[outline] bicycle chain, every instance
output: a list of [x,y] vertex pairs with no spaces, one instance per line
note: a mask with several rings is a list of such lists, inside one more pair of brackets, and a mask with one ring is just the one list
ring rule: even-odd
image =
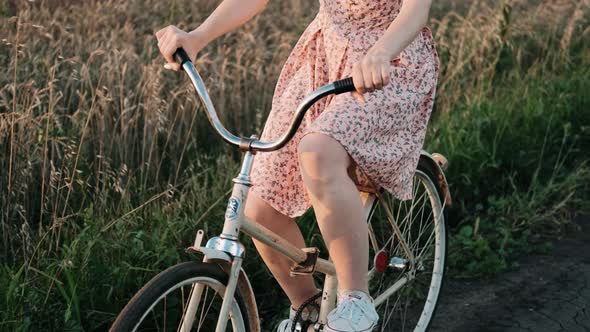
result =
[[[302,331],[306,331],[310,325],[310,324],[314,324],[318,321],[319,317],[320,307],[315,301],[322,296],[322,292],[320,292],[306,300],[297,310],[292,322],[293,322],[291,332],[296,332],[297,323],[300,319]],[[301,318],[303,311],[307,306],[312,306],[316,311],[317,315],[314,321],[307,320],[303,321]],[[307,318],[311,315],[311,310],[310,312]]]

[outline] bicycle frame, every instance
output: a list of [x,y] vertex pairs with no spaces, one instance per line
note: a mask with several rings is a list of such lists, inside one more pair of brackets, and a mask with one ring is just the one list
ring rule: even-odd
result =
[[[244,246],[238,241],[239,233],[242,232],[255,239],[273,248],[296,263],[303,264],[308,256],[306,252],[292,244],[270,230],[246,218],[244,214],[244,209],[251,184],[249,176],[254,156],[249,150],[245,155],[239,175],[233,179],[234,186],[226,208],[224,227],[221,235],[212,238],[201,248],[202,230],[198,235],[194,245],[190,250],[202,252],[205,256],[205,261],[216,260],[226,261],[231,265],[230,269],[228,283],[225,291],[219,319],[217,324],[216,331],[225,331],[229,310],[232,303],[245,251]],[[334,264],[328,260],[318,258],[315,265],[315,271],[326,275],[323,292],[319,322],[321,324],[325,323],[327,314],[335,307],[337,283]],[[182,325],[181,331],[189,331],[197,308],[201,290],[198,287],[192,291],[189,301],[189,306]],[[377,198],[375,194],[367,192],[360,192],[367,220],[372,212]],[[386,292],[391,295],[409,280],[403,277]],[[405,243],[396,224],[392,223],[398,239],[401,243]],[[379,305],[386,297],[375,299],[375,304]],[[408,248],[408,257],[413,257]],[[369,280],[374,274],[369,271]]]
[[[250,175],[256,151],[274,151],[285,145],[293,136],[307,110],[314,102],[327,95],[334,93],[334,84],[329,84],[311,93],[299,106],[287,132],[274,142],[260,142],[254,136],[250,138],[241,138],[233,135],[223,127],[219,120],[202,80],[190,61],[183,61],[182,66],[189,76],[205,108],[210,123],[226,142],[238,146],[245,152],[240,171],[234,182],[232,193],[228,201],[222,234],[208,240],[205,246],[201,246],[203,231],[198,232],[194,245],[186,250],[202,252],[205,256],[204,261],[216,261],[227,262],[230,268],[228,282],[225,289],[220,315],[216,327],[217,332],[225,331],[229,312],[242,270],[241,266],[245,253],[245,249],[239,238],[240,231],[271,247],[298,264],[303,264],[308,258],[308,253],[292,244],[268,229],[244,217],[244,210],[251,184]],[[320,312],[319,323],[325,324],[327,315],[335,306],[337,285],[336,272],[333,262],[318,257],[315,266],[315,271],[326,275]],[[198,283],[191,291],[188,308],[183,318],[181,331],[190,331],[198,307],[203,286]],[[368,221],[375,207],[376,198],[380,199],[380,192],[361,192],[365,215]],[[385,206],[391,225],[398,240],[409,258],[409,265],[414,266],[414,257],[386,205]],[[388,296],[381,296],[374,300],[376,307],[408,281],[408,277],[403,277],[383,293]],[[369,271],[369,279],[374,275],[373,271]],[[249,317],[258,321],[257,313],[254,317]],[[255,299],[250,299],[251,303],[255,303]],[[370,236],[373,231],[369,228]]]

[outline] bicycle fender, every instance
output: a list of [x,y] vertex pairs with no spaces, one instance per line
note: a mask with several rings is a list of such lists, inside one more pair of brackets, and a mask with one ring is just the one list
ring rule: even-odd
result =
[[441,189],[444,196],[444,200],[441,204],[451,206],[452,204],[452,200],[450,192],[446,178],[443,171],[440,166],[432,156],[431,154],[424,150],[422,150],[419,160],[419,164],[423,166],[432,172],[436,179]]
[[228,262],[231,262],[231,258],[230,255],[223,251],[215,249],[204,247],[200,247],[196,249],[195,250],[204,254],[206,259],[210,261],[215,260],[220,260]]
[[247,306],[251,309],[248,315],[250,327],[250,332],[260,332],[259,317],[256,300],[255,301],[254,293],[248,278],[244,270],[241,268],[237,287],[239,288],[240,292],[243,296],[243,299]]

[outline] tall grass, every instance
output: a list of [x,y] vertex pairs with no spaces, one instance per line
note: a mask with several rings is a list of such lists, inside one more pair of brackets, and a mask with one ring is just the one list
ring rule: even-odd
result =
[[[0,273],[0,330],[104,330],[133,293],[159,270],[187,258],[183,250],[199,227],[210,235],[219,232],[227,191],[238,168],[239,154],[227,148],[211,130],[184,75],[165,71],[152,32],[168,24],[193,29],[217,4],[213,1],[111,1],[61,1],[5,2],[0,5],[0,63],[5,72],[0,79],[0,222],[2,242]],[[451,162],[447,174],[455,204],[449,211],[449,218],[457,225],[452,235],[450,262],[454,274],[487,275],[511,266],[512,257],[538,247],[544,237],[557,233],[577,214],[589,212],[590,170],[587,152],[590,134],[590,53],[588,48],[590,4],[586,1],[545,1],[461,2],[451,0],[434,4],[431,22],[442,64],[435,106],[424,149],[445,154]],[[244,135],[260,132],[269,109],[274,85],[286,56],[318,8],[300,0],[273,1],[264,12],[241,29],[219,39],[202,51],[196,64],[206,81],[222,121],[232,130]],[[276,316],[276,301],[271,304],[263,296],[281,294],[277,286],[256,289],[266,330]],[[247,269],[255,287],[272,278],[267,270],[249,267],[263,265],[259,258],[252,254]],[[321,242],[310,213],[300,220],[305,235],[314,245]]]

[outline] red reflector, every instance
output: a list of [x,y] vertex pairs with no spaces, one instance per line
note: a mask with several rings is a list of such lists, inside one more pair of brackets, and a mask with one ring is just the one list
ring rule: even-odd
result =
[[389,259],[388,260],[388,255],[385,251],[381,250],[376,255],[374,259],[374,264],[376,272],[383,273],[386,269],[388,265]]

